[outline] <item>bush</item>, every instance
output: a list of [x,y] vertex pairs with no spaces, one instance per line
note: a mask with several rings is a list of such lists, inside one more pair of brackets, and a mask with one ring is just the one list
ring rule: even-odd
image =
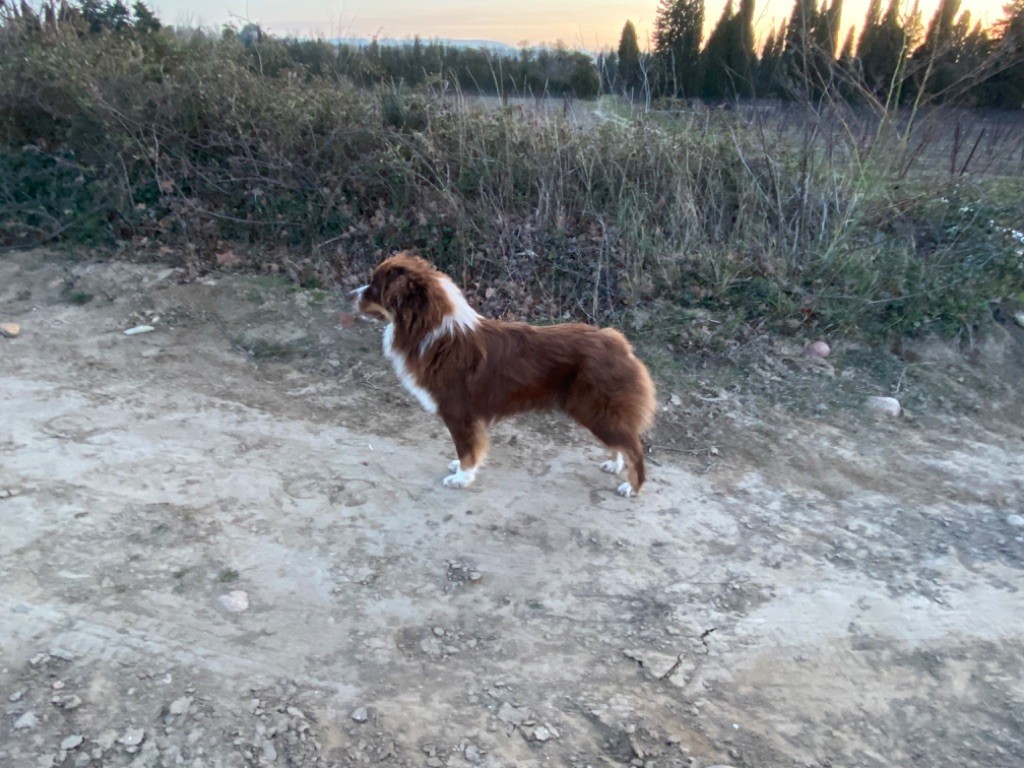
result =
[[[881,138],[869,147],[818,130],[817,115],[806,114],[793,126],[790,112],[773,133],[751,111],[698,109],[667,116],[587,117],[575,123],[557,112],[510,106],[479,108],[396,84],[360,90],[330,73],[320,76],[276,65],[261,69],[239,35],[219,37],[130,28],[88,32],[73,23],[52,27],[7,17],[0,35],[0,240],[11,245],[54,241],[183,243],[207,259],[227,244],[248,244],[253,255],[284,249],[323,279],[371,268],[383,254],[399,248],[421,249],[468,286],[497,286],[489,311],[596,318],[634,308],[694,304],[727,310],[750,324],[809,322],[826,329],[858,327],[873,333],[902,333],[974,323],[986,314],[989,301],[1024,291],[1019,246],[1002,228],[1013,212],[993,209],[979,189],[961,184],[955,202],[937,204],[939,194],[954,195],[947,182],[911,184],[886,161],[893,149]],[[976,215],[965,221],[958,217],[966,194]]]

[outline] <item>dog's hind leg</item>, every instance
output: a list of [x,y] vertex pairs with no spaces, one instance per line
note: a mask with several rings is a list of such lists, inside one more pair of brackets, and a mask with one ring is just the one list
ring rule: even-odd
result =
[[488,440],[485,427],[482,421],[470,418],[445,418],[445,422],[453,439],[459,459],[448,466],[452,473],[444,478],[443,485],[450,487],[465,488],[473,482],[477,471],[485,459],[488,448]]
[[646,477],[645,465],[642,445],[638,437],[633,436],[622,448],[629,460],[629,481],[621,484],[616,489],[618,494],[628,498],[637,495],[644,484]]
[[590,428],[594,435],[613,451],[613,460],[605,462],[601,467],[606,471],[622,471],[624,456],[629,466],[628,480],[620,484],[616,489],[617,494],[626,497],[632,497],[637,495],[644,484],[646,476],[643,449],[638,436],[622,431],[611,430],[599,425]]

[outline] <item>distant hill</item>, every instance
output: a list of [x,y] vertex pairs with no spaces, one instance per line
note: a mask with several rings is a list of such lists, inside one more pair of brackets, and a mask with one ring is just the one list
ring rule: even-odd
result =
[[[485,40],[435,38],[420,38],[423,44],[434,42],[439,42],[447,46],[459,48],[472,48],[477,49],[484,48],[502,54],[515,54],[519,48],[501,42]],[[371,44],[371,39],[358,37],[342,37],[338,38],[327,38],[326,41],[338,45],[345,45],[357,47],[363,47]],[[394,38],[377,38],[378,44],[384,46],[408,46],[413,44],[413,40],[409,38],[398,39]]]

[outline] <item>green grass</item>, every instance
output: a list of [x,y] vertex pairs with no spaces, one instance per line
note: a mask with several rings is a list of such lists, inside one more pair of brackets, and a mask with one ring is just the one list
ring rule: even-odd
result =
[[78,306],[82,306],[92,301],[94,297],[93,295],[80,291],[76,291],[71,293],[68,299],[71,304]]

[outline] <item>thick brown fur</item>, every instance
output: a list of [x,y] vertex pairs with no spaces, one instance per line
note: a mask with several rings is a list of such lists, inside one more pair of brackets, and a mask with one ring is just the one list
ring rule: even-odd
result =
[[453,437],[462,471],[476,472],[488,449],[486,426],[491,422],[523,411],[560,409],[594,434],[615,455],[620,452],[628,459],[630,488],[619,486],[624,496],[639,492],[646,480],[641,434],[651,426],[656,409],[654,385],[648,372],[624,336],[616,330],[575,323],[542,327],[483,318],[471,310],[446,276],[420,257],[401,252],[378,265],[368,286],[359,290],[358,309],[393,323],[384,342],[390,356],[403,356],[395,371],[428,393]]

